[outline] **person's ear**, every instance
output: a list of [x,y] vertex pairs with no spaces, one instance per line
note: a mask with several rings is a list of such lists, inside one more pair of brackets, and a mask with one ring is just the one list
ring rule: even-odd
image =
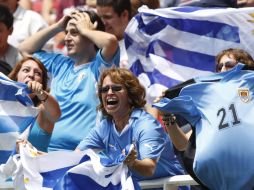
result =
[[125,10],[121,13],[121,17],[128,21],[129,21],[129,12],[126,10]]

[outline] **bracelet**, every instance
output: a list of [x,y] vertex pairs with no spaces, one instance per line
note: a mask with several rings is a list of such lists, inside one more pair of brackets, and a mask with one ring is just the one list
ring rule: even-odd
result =
[[176,116],[174,114],[170,114],[170,115],[168,119],[168,120],[170,124],[170,125],[174,125],[176,122]]
[[173,114],[169,114],[171,115],[164,115],[163,117],[163,121],[165,126],[168,127],[172,125],[176,124],[177,120],[176,121],[176,116]]

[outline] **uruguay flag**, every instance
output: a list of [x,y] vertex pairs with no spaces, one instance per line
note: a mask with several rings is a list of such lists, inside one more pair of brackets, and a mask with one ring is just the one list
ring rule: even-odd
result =
[[[138,184],[133,181],[127,167],[123,162],[126,156],[120,155],[116,160],[112,161],[104,157],[103,158],[93,151],[89,149],[80,153],[67,151],[58,151],[50,152],[45,155],[38,155],[35,149],[33,149],[28,146],[20,145],[20,159],[16,167],[16,171],[14,179],[14,186],[16,190],[22,189],[33,190],[35,189],[40,190],[88,190],[94,189],[99,190],[138,190],[139,188]],[[134,147],[127,147],[126,151],[130,150]]]
[[164,90],[190,78],[209,74],[215,71],[215,56],[222,50],[230,48],[242,48],[254,56],[254,8],[242,8],[238,9],[228,8],[210,8],[188,7],[177,7],[152,10],[141,7],[138,14],[130,21],[125,31],[125,44],[128,54],[129,68],[140,80],[147,90],[147,97],[148,103],[152,103],[155,97],[158,97]]
[[15,149],[16,145],[16,141],[21,133],[34,121],[38,113],[38,108],[33,107],[33,103],[28,94],[29,92],[26,84],[16,82],[11,80],[6,76],[0,72],[0,132],[0,164],[6,162],[14,149]]

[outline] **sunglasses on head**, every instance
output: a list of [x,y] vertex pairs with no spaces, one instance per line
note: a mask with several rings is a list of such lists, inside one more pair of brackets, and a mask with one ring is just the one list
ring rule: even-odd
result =
[[224,63],[218,63],[216,66],[216,70],[219,71],[224,67],[228,68],[229,69],[233,68],[237,63],[236,61],[228,61]]
[[100,93],[107,93],[109,90],[110,89],[114,92],[118,92],[122,90],[123,87],[120,85],[109,85],[102,87],[99,89]]

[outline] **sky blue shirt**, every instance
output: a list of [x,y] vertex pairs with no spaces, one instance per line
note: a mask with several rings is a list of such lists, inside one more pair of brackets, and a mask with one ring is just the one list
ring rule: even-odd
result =
[[99,101],[97,97],[96,85],[102,70],[113,65],[119,66],[119,50],[110,63],[106,63],[101,56],[101,51],[98,52],[92,62],[84,64],[78,66],[74,66],[74,61],[69,57],[59,54],[41,51],[35,53],[34,56],[41,60],[48,70],[52,77],[51,89],[50,93],[55,97],[59,104],[62,113],[60,119],[55,124],[48,150],[50,151],[66,149],[67,150],[74,150],[78,144],[89,132],[96,124],[96,118],[97,114],[96,107],[98,105]]
[[134,109],[132,113],[129,121],[129,125],[125,127],[121,133],[116,130],[114,122],[110,119],[107,118],[102,120],[99,126],[92,129],[87,137],[79,144],[78,148],[82,150],[89,149],[89,148],[102,150],[105,154],[113,160],[122,153],[122,151],[126,146],[130,144],[134,144],[138,153],[138,159],[140,160],[146,158],[159,159],[154,176],[147,178],[142,177],[135,173],[133,177],[139,180],[155,178],[185,174],[175,155],[173,151],[173,146],[167,135],[164,131],[162,127],[157,120],[153,118],[150,114],[141,109]]
[[51,133],[46,132],[44,129],[40,128],[40,127],[37,121],[36,120],[32,128],[28,137],[28,141],[37,149],[44,152],[48,152],[48,146],[50,142],[51,137]]
[[[163,99],[161,103],[156,106],[158,108],[164,105],[164,109],[173,113],[177,113],[185,117],[196,129],[196,152],[194,162],[194,171],[201,181],[213,190],[252,190],[254,186],[254,133],[254,71],[241,70],[241,64],[235,68],[227,72],[199,78],[196,79],[199,83],[188,86],[182,89],[178,97],[171,100],[167,99]],[[213,80],[215,82],[204,82]]]

